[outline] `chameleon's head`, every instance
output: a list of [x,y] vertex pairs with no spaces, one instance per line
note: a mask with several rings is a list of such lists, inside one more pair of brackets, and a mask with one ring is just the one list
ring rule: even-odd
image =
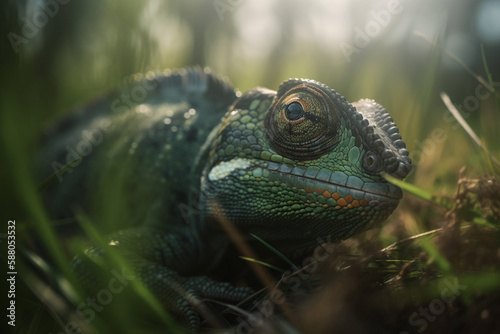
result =
[[282,84],[277,92],[259,88],[247,92],[231,106],[214,138],[210,154],[210,162],[205,170],[202,182],[202,198],[206,215],[214,217],[223,216],[231,221],[244,233],[253,233],[277,245],[284,244],[297,248],[309,247],[316,243],[318,238],[345,239],[375,223],[385,220],[397,206],[402,194],[401,189],[387,182],[380,174],[385,173],[403,179],[411,170],[411,161],[397,128],[384,108],[371,100],[362,100],[351,105],[339,94],[325,85],[311,80],[290,79]]

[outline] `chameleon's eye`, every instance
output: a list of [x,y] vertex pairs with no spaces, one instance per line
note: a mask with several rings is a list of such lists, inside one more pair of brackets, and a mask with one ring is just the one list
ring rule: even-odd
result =
[[285,107],[285,116],[291,121],[296,121],[300,119],[304,118],[304,111],[302,105],[298,102],[293,102],[291,103]]
[[336,136],[338,125],[338,111],[331,97],[322,89],[328,89],[309,83],[300,83],[294,85],[285,92],[279,91],[270,109],[266,119],[266,130],[269,142],[273,149],[281,155],[292,159],[303,160],[309,160],[314,159],[330,151],[336,143]]

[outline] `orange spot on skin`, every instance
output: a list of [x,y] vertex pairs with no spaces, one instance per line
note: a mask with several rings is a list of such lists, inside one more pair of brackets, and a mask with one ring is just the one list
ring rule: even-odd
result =
[[309,188],[305,188],[305,190],[307,193],[311,193],[314,192],[314,189]]
[[330,198],[332,196],[329,192],[325,190],[323,193],[323,196],[327,198]]
[[355,200],[351,203],[354,208],[356,208],[360,206],[360,204],[358,200]]
[[350,203],[354,200],[352,196],[351,195],[347,195],[345,198],[348,203]]
[[348,204],[346,208],[351,209],[353,208],[352,204]]
[[346,200],[343,198],[341,198],[337,200],[338,205],[340,205],[342,207],[346,206],[347,204]]
[[340,197],[340,195],[336,192],[332,194],[332,198],[336,200],[338,200]]
[[368,206],[369,204],[367,200],[363,199],[361,199],[360,202],[361,205],[364,206]]
[[257,177],[256,180],[257,181],[261,181],[261,178]]
[[338,209],[342,208],[338,205],[334,207],[334,208],[338,210]]

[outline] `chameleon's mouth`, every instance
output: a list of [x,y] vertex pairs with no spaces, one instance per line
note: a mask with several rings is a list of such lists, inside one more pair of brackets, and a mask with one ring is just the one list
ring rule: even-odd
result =
[[402,190],[396,186],[386,182],[366,182],[356,176],[349,176],[343,172],[339,171],[332,171],[323,168],[313,167],[292,166],[284,163],[268,162],[267,167],[270,181],[277,181],[299,189],[303,189],[308,194],[318,197],[323,197],[326,205],[338,208],[349,208],[363,206],[380,207],[382,210],[384,206],[397,204],[403,195]]

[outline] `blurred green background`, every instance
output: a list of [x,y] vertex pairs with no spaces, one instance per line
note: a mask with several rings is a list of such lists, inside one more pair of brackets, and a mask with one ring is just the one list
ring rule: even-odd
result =
[[[417,184],[435,191],[454,187],[457,170],[463,165],[470,166],[471,173],[484,173],[488,171],[480,152],[448,113],[439,97],[441,91],[448,93],[463,115],[495,154],[500,148],[497,126],[500,120],[494,99],[463,67],[441,51],[441,46],[460,59],[476,73],[486,78],[480,47],[483,43],[487,63],[495,81],[500,74],[500,3],[492,0],[393,1],[291,1],[287,0],[259,1],[230,0],[190,1],[33,0],[9,1],[5,5],[2,66],[6,70],[2,76],[3,113],[10,113],[1,125],[6,127],[9,120],[15,123],[18,139],[4,137],[8,146],[17,146],[26,154],[36,147],[39,133],[43,127],[72,108],[120,84],[129,75],[150,70],[198,65],[210,67],[213,71],[228,78],[242,92],[258,85],[276,90],[280,82],[290,77],[304,77],[318,80],[337,90],[350,101],[366,97],[375,99],[387,108],[400,128],[416,166],[411,180]],[[417,35],[415,30],[436,43],[437,48]]]
[[350,101],[370,97],[385,106],[400,129],[415,165],[408,181],[436,193],[454,194],[459,169],[466,165],[468,175],[472,177],[492,172],[484,154],[450,115],[439,96],[445,91],[495,157],[500,157],[500,147],[498,98],[481,86],[465,67],[443,52],[444,48],[474,72],[486,79],[485,60],[496,88],[500,88],[500,0],[400,0],[336,0],[291,1],[287,0],[194,0],[172,1],[148,0],[139,1],[125,0],[7,0],[2,3],[2,32],[0,92],[0,135],[2,139],[1,188],[1,220],[16,219],[31,226],[44,217],[36,189],[33,160],[43,130],[73,108],[117,86],[133,73],[198,65],[210,67],[215,73],[226,77],[242,92],[259,85],[276,90],[280,82],[292,76],[318,80],[335,89]]

